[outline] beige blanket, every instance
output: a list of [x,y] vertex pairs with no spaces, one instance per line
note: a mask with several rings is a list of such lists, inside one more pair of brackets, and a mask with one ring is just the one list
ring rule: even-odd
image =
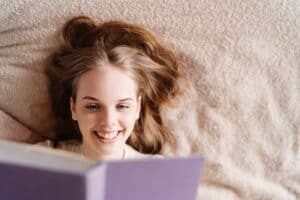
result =
[[165,109],[165,120],[178,139],[178,148],[166,147],[164,153],[169,154],[188,155],[200,152],[206,159],[206,165],[196,199],[273,199],[277,200],[300,199],[300,116],[300,6],[299,1],[285,0],[254,0],[250,1],[238,0],[227,1],[181,0],[158,1],[154,0],[97,0],[93,1],[81,0],[68,1],[28,0],[18,1],[0,0],[0,138],[30,143],[40,140],[40,136],[53,137],[53,116],[50,109],[45,76],[43,72],[46,58],[58,45],[58,36],[65,21],[73,16],[84,14],[102,20],[121,19],[147,26],[160,35],[162,39],[170,44],[184,60],[184,68],[190,77],[196,89],[197,97],[192,90],[187,90],[185,96],[178,100],[178,107]]

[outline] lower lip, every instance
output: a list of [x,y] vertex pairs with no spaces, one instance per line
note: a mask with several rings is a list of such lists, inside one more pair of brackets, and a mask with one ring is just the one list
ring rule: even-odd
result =
[[119,132],[116,137],[112,139],[108,139],[102,138],[97,135],[97,133],[93,133],[94,135],[97,139],[99,141],[104,144],[112,144],[116,142],[118,138],[121,133]]

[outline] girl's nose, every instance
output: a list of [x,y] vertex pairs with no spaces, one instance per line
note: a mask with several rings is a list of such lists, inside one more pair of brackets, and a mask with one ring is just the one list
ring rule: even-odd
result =
[[107,129],[105,128],[109,129],[114,126],[116,125],[117,118],[117,114],[114,110],[110,109],[106,109],[99,115],[101,115],[100,118],[100,125],[101,127]]

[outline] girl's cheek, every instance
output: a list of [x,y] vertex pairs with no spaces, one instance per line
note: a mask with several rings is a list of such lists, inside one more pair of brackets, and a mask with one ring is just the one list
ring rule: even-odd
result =
[[82,113],[82,116],[81,114],[78,120],[80,120],[81,123],[85,125],[91,125],[98,122],[100,120],[98,116],[94,113]]
[[134,115],[128,115],[128,116],[121,119],[120,122],[121,120],[122,125],[127,127],[132,126],[135,124],[136,120],[136,116]]

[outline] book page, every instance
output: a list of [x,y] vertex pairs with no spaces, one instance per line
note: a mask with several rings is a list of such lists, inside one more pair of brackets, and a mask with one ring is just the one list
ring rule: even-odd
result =
[[25,166],[29,166],[35,168],[41,168],[49,170],[62,171],[79,173],[77,172],[84,172],[88,170],[94,163],[94,162],[85,159],[75,154],[61,150],[57,150],[44,147],[27,144],[11,142],[4,141],[0,141],[0,162],[5,163],[10,163]]

